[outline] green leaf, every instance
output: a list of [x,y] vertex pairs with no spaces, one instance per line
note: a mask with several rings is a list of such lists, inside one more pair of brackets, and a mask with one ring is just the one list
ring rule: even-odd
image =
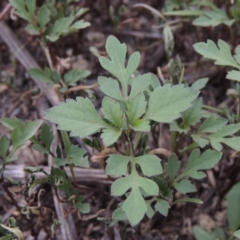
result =
[[174,153],[169,157],[168,161],[165,166],[166,171],[168,175],[172,182],[173,182],[175,178],[177,173],[180,169],[181,165],[180,161],[178,161],[178,158],[176,154]]
[[0,120],[1,123],[10,130],[12,130],[17,127],[21,128],[25,127],[24,126],[23,122],[16,118],[13,119],[9,118],[4,118]]
[[208,26],[213,26],[213,27],[217,26],[221,24],[226,24],[227,26],[231,26],[235,21],[234,19],[230,20],[225,12],[225,11],[218,9],[217,10],[211,11],[207,11],[201,16],[197,18],[193,21],[193,25],[205,27]]
[[48,68],[46,68],[43,70],[39,68],[31,68],[33,69],[29,69],[29,72],[32,78],[34,79],[38,79],[49,84],[53,85],[54,83],[53,79],[52,78],[52,74],[50,69]]
[[229,45],[224,41],[222,40],[218,40],[218,46],[211,40],[207,40],[207,43],[202,42],[194,44],[193,46],[195,50],[196,51],[200,54],[207,58],[214,60],[216,65],[232,66],[233,67],[240,68],[240,67],[236,62],[231,53]]
[[225,138],[219,139],[220,142],[225,144],[232,148],[233,149],[237,151],[240,151],[240,137],[235,137],[231,138]]
[[150,80],[152,76],[150,75],[152,74],[148,73],[146,74],[140,75],[135,78],[134,77],[131,81],[131,91],[129,97],[132,98],[133,98],[140,93],[142,93],[147,89],[150,84]]
[[27,31],[31,34],[36,35],[40,34],[39,30],[32,24],[28,24],[26,28],[24,29]]
[[147,218],[152,218],[154,214],[154,211],[151,205],[152,201],[150,200],[149,200],[145,201],[145,202],[147,206],[147,208],[146,215],[149,217]]
[[107,175],[116,176],[116,177],[124,175],[127,173],[127,168],[129,161],[130,163],[131,157],[121,155],[117,154],[110,154],[108,160],[107,159],[106,173]]
[[80,201],[76,203],[74,207],[80,211],[81,213],[85,214],[90,212],[90,204],[88,203],[83,203]]
[[10,143],[8,139],[4,134],[0,139],[0,157],[2,157],[4,161],[5,159],[6,161],[7,156],[7,152],[9,148],[9,143]]
[[199,122],[202,116],[201,113],[202,103],[202,99],[200,98],[198,99],[197,99],[192,102],[192,106],[184,112],[182,113],[182,117],[184,125],[187,126],[192,126]]
[[193,229],[193,233],[196,239],[197,240],[216,240],[216,236],[215,233],[207,231],[207,230],[200,226],[194,226]]
[[105,96],[102,102],[102,111],[104,115],[105,118],[107,119],[117,127],[120,128],[122,128],[122,114],[123,114],[120,107],[119,103],[115,101],[110,98],[106,97]]
[[193,198],[182,198],[180,199],[179,199],[173,202],[172,205],[179,203],[186,202],[190,203],[203,204],[203,201],[199,199]]
[[131,225],[135,225],[140,222],[147,210],[147,206],[143,198],[139,189],[140,188],[135,188],[137,189],[133,189],[123,204],[123,209],[125,212],[128,218]]
[[232,71],[229,71],[226,77],[226,78],[231,80],[240,82],[240,71],[234,70],[230,70]]
[[156,196],[158,193],[158,187],[156,183],[149,179],[141,177],[137,174],[136,170],[132,170],[132,172],[129,176],[118,179],[112,184],[111,189],[111,194],[115,196],[120,196],[127,192],[131,187],[131,191],[127,198],[124,202],[122,206],[123,212],[124,210],[131,224],[134,225],[140,222],[147,210],[147,206],[145,201],[141,193],[140,188],[147,194],[151,196]]
[[112,217],[114,220],[123,221],[128,219],[126,214],[122,209],[122,203],[121,206],[114,210],[112,216]]
[[203,138],[198,136],[199,135],[193,134],[191,136],[194,142],[195,142],[202,148],[204,148],[209,142],[209,141]]
[[67,85],[71,86],[75,86],[77,81],[82,80],[88,76],[90,75],[90,71],[86,70],[81,70],[77,68],[72,70],[71,70],[64,75],[64,81]]
[[198,130],[198,133],[206,132],[210,133],[214,133],[221,129],[227,124],[228,120],[220,117],[210,116],[212,117],[207,118],[203,123]]
[[42,126],[40,134],[41,139],[49,151],[51,146],[51,145],[54,138],[54,136],[51,130],[50,129],[50,128],[45,122]]
[[240,230],[237,231],[232,234],[237,238],[240,239]]
[[50,21],[49,12],[45,4],[44,5],[43,4],[37,13],[37,20],[41,29],[43,30],[48,22]]
[[25,142],[35,135],[37,131],[41,125],[42,124],[42,120],[37,120],[33,121],[30,121],[32,122],[26,121],[25,123],[22,127],[18,127],[18,126],[14,128],[11,134],[11,138],[14,148],[17,149],[22,146]]
[[89,27],[91,25],[90,23],[83,20],[80,20],[76,22],[72,25],[71,26],[68,31],[69,32],[71,32],[82,29]]
[[191,102],[197,97],[198,93],[194,90],[188,87],[184,88],[184,85],[180,84],[172,87],[169,85],[164,85],[163,87],[159,87],[154,90],[150,96],[148,109],[143,119],[150,119],[159,122],[171,122],[176,119],[180,117],[180,112],[183,112],[191,106]]
[[140,166],[142,171],[144,175],[149,177],[157,175],[162,174],[163,170],[162,171],[162,167],[160,163],[161,159],[154,155],[144,155],[142,156],[141,156],[134,158],[134,162],[136,163]]
[[126,57],[127,49],[125,44],[121,44],[118,39],[113,36],[109,36],[106,42],[106,50],[111,60],[110,60],[105,57],[100,57],[99,60],[102,67],[112,74],[119,80],[122,85],[124,96],[127,96],[127,90],[129,82],[129,79],[133,73],[137,68],[140,60],[140,56],[139,52],[137,52],[133,53],[130,57],[126,69],[125,66],[125,61]]
[[191,181],[185,179],[181,181],[174,184],[174,188],[178,191],[184,194],[192,192],[195,192],[196,190],[195,186],[191,183]]
[[67,155],[66,159],[64,159],[54,158],[55,164],[58,166],[64,166],[68,164],[70,165],[72,164],[77,167],[81,167],[88,168],[89,166],[88,158],[83,156],[86,154],[86,150],[77,146],[73,145],[71,145]]
[[138,93],[134,98],[130,99],[127,105],[127,113],[129,120],[130,125],[134,130],[139,131],[150,131],[150,129],[149,122],[144,120],[139,124],[139,118],[145,113],[146,109],[147,102],[145,101],[145,97],[143,93]]
[[[2,224],[0,224],[0,227],[6,230],[11,233],[16,237],[17,237],[18,240],[24,240],[24,235],[22,231],[17,227],[8,227]],[[12,235],[11,238],[7,238],[10,240],[13,239]]]
[[101,133],[101,138],[102,138],[105,145],[107,146],[111,145],[116,142],[117,142],[117,141],[121,135],[122,131],[121,129],[107,128],[109,129],[104,129],[102,135]]
[[228,222],[230,231],[235,231],[239,228],[240,224],[240,210],[239,206],[240,192],[240,183],[236,183],[227,194],[226,196],[228,208],[227,215]]
[[68,29],[74,20],[74,17],[65,17],[58,19],[54,24],[53,29],[53,33],[58,34],[64,33],[67,32]]
[[121,101],[123,101],[123,98],[119,88],[119,83],[115,80],[113,78],[99,77],[98,80],[100,86],[100,90],[106,95],[114,99]]
[[199,90],[203,89],[206,85],[209,79],[210,78],[202,78],[197,80],[191,85],[191,89],[192,88],[195,90]]
[[206,150],[200,157],[200,151],[199,149],[195,149],[191,154],[188,160],[188,162],[186,168],[183,172],[178,178],[179,179],[183,178],[183,177],[187,176],[191,177],[195,179],[200,179],[206,176],[201,170],[204,170],[213,168],[219,161],[221,159],[222,153],[219,152],[214,150]]
[[77,97],[76,101],[68,99],[64,102],[60,103],[60,105],[52,108],[46,111],[46,119],[50,120],[50,121],[59,125],[58,127],[60,130],[71,131],[71,136],[79,136],[83,138],[96,132],[103,128],[107,128],[110,126],[102,120],[95,109],[91,101],[87,98]]
[[163,216],[167,216],[168,214],[169,209],[170,207],[169,203],[165,200],[161,199],[159,199],[155,205],[154,207],[156,211],[157,211],[163,215]]
[[10,4],[14,7],[16,11],[15,11],[17,15],[26,20],[31,22],[31,17],[27,11],[25,7],[25,1],[23,0],[9,0]]
[[32,18],[33,17],[34,17],[35,12],[36,8],[36,0],[25,0],[27,9],[28,9],[28,11]]

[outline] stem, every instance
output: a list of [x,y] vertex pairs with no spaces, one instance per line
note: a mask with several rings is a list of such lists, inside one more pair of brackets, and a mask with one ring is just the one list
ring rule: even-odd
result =
[[68,135],[66,131],[60,131],[61,133],[62,138],[64,146],[66,152],[66,156],[67,155],[71,146],[71,143]]
[[183,81],[185,71],[185,67],[183,66],[182,66],[181,77],[180,75],[179,83],[180,85]]
[[204,105],[203,105],[203,108],[214,111],[220,113],[225,113],[221,110],[210,106]]
[[171,140],[172,148],[172,152],[175,152],[176,150],[176,135],[177,135],[176,131],[172,131],[171,134]]
[[53,69],[53,64],[52,59],[50,54],[49,49],[44,40],[42,39],[40,42],[41,46],[43,50],[49,65],[50,69]]

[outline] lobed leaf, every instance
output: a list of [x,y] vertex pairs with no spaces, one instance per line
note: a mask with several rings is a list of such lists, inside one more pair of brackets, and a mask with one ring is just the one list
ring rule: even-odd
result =
[[183,112],[191,106],[191,102],[198,96],[198,92],[188,87],[184,88],[184,85],[180,84],[171,87],[170,85],[164,85],[163,87],[159,87],[154,90],[150,96],[148,109],[144,117],[146,119],[153,120],[159,122],[171,122],[176,119],[180,117],[180,112]]
[[165,200],[161,199],[159,199],[155,205],[154,207],[156,211],[160,212],[163,216],[167,216],[168,214],[169,209],[170,207],[169,203]]

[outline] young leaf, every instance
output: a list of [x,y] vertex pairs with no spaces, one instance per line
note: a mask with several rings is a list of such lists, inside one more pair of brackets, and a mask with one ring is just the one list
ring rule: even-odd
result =
[[228,206],[227,217],[230,231],[236,231],[240,226],[240,210],[239,206],[240,192],[240,183],[236,183],[227,194],[226,197]]
[[226,78],[231,80],[240,82],[240,71],[236,70],[233,70],[229,71],[226,77]]
[[240,230],[237,231],[232,234],[237,238],[240,239]]
[[72,164],[77,167],[81,167],[88,168],[89,166],[88,158],[83,156],[86,154],[86,150],[77,146],[73,145],[72,144],[65,159],[54,158],[55,164],[58,166],[64,166],[68,164],[70,165]]
[[81,213],[85,214],[90,212],[90,204],[88,203],[83,203],[82,201],[78,201],[75,205],[74,207],[80,211]]
[[199,122],[202,116],[201,113],[202,104],[202,100],[200,97],[192,102],[192,106],[188,109],[182,113],[182,117],[184,125],[187,126],[192,126]]
[[180,169],[181,164],[179,160],[178,162],[178,158],[176,154],[174,153],[169,157],[168,161],[165,166],[166,170],[166,171],[168,175],[172,182],[175,178],[177,173]]
[[198,130],[198,133],[206,132],[210,133],[214,133],[221,129],[223,129],[221,128],[227,124],[227,119],[226,119],[219,117],[212,116],[208,118],[203,122],[203,123]]
[[149,200],[145,201],[145,202],[147,206],[147,208],[146,215],[149,217],[147,218],[152,218],[154,214],[154,211],[151,205],[152,201],[150,200]]
[[216,238],[216,236],[214,232],[210,232],[203,228],[204,227],[198,226],[194,226],[193,229],[193,233],[196,239],[197,240],[215,240],[219,238]]
[[76,69],[71,70],[64,75],[64,81],[67,85],[71,86],[75,86],[77,81],[82,80],[88,76],[90,75],[90,71],[86,70],[81,70],[76,68]]
[[218,40],[218,46],[211,40],[207,40],[207,43],[202,42],[194,44],[193,46],[195,50],[196,51],[200,54],[207,58],[214,60],[216,65],[218,65],[231,66],[239,69],[240,67],[236,62],[231,53],[230,48],[228,44],[222,40]]
[[116,176],[116,177],[124,175],[127,173],[127,168],[129,161],[130,163],[131,157],[121,155],[117,154],[110,154],[108,160],[107,159],[106,173],[107,175]]
[[14,148],[17,149],[22,146],[25,142],[35,135],[37,131],[41,125],[42,124],[42,120],[37,120],[30,122],[26,121],[23,127],[18,127],[18,126],[13,129],[11,136],[11,138]]
[[102,138],[105,145],[107,146],[111,145],[116,142],[117,142],[117,141],[121,135],[122,131],[121,129],[107,128],[108,129],[103,129],[103,133],[101,134],[101,138]]
[[60,103],[60,105],[52,108],[46,111],[46,119],[59,125],[58,128],[67,131],[71,131],[71,136],[79,136],[83,138],[98,131],[103,128],[107,128],[110,126],[102,120],[95,109],[91,101],[87,98],[77,97],[76,101],[68,99],[66,102]]
[[150,75],[152,74],[148,73],[146,74],[140,75],[135,78],[134,77],[131,81],[131,91],[129,96],[130,98],[134,98],[137,94],[142,93],[147,89],[150,84],[150,80],[152,76]]
[[16,118],[13,119],[9,118],[4,118],[0,120],[1,123],[6,127],[11,130],[12,130],[17,127],[21,129],[25,127],[24,126],[23,122]]
[[116,209],[115,209],[112,215],[112,218],[115,220],[122,221],[127,220],[127,216],[126,214],[122,209],[122,204]]
[[3,160],[6,160],[7,154],[7,152],[9,148],[9,143],[10,143],[8,139],[4,134],[0,139],[0,158],[1,156]]
[[195,179],[200,179],[204,177],[205,177],[205,173],[204,173],[200,170],[204,170],[213,168],[219,161],[221,159],[222,153],[219,152],[214,150],[206,150],[200,157],[200,151],[199,149],[195,149],[191,154],[188,160],[188,162],[186,168],[183,172],[178,178],[179,179],[183,178],[183,177],[187,176],[191,177]]
[[106,97],[105,96],[102,102],[102,111],[104,115],[105,118],[107,119],[118,128],[122,128],[122,112],[119,103],[115,101],[110,98]]
[[154,155],[145,155],[141,156],[134,158],[134,162],[138,164],[141,168],[142,171],[144,175],[149,177],[161,174],[163,172],[162,167],[160,163],[161,160],[156,156]]
[[148,109],[144,117],[146,119],[153,120],[159,122],[171,122],[176,119],[180,117],[180,112],[183,112],[191,106],[191,102],[198,96],[198,92],[187,87],[185,89],[184,86],[180,84],[170,87],[170,85],[164,85],[163,87],[159,87],[154,90],[150,96]]
[[121,101],[123,101],[123,98],[121,92],[120,93],[119,83],[115,80],[111,78],[101,77],[99,77],[98,80],[100,86],[100,90],[106,95],[114,99]]
[[44,5],[43,4],[37,13],[37,20],[41,29],[43,30],[48,22],[50,21],[49,13],[47,8],[45,4]]
[[174,188],[178,191],[184,194],[192,192],[195,192],[196,190],[195,186],[191,183],[192,182],[186,179],[183,180],[174,184]]
[[52,73],[50,69],[46,67],[44,70],[43,70],[39,68],[35,68],[29,69],[29,72],[32,78],[37,79],[38,79],[47,83],[51,85],[55,84],[54,83],[54,82],[52,78]]
[[99,60],[102,67],[112,74],[119,80],[122,85],[123,90],[125,98],[127,95],[127,90],[129,82],[129,79],[133,73],[137,68],[139,64],[140,59],[140,55],[139,52],[137,52],[133,53],[129,59],[126,69],[125,66],[125,61],[126,57],[127,49],[125,44],[121,44],[118,39],[113,36],[109,36],[106,43],[106,50],[111,60],[110,60],[105,57],[100,57]]
[[206,85],[209,79],[210,78],[202,78],[197,80],[191,85],[192,90],[193,89],[196,90],[200,91],[199,90],[203,89]]
[[159,199],[155,205],[154,207],[156,211],[160,212],[163,216],[167,216],[168,214],[169,209],[170,207],[169,203],[165,200],[161,199]]
[[134,98],[130,99],[127,105],[127,113],[129,120],[130,126],[136,131],[149,131],[150,129],[149,122],[147,121],[142,120],[141,124],[139,126],[139,118],[145,113],[147,102],[145,101],[145,97],[143,93],[138,93]]
[[50,128],[45,122],[42,126],[40,134],[41,139],[49,151],[51,146],[51,145],[54,138],[54,136],[51,130],[50,129]]

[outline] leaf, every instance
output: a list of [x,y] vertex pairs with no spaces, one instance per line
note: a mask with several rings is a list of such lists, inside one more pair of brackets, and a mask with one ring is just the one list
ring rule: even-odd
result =
[[37,79],[47,83],[52,84],[50,85],[54,84],[54,82],[51,75],[52,75],[51,70],[48,68],[46,68],[43,70],[39,68],[31,68],[33,69],[29,69],[29,72],[31,76],[33,79]]
[[73,145],[71,145],[67,155],[65,159],[54,158],[55,164],[58,166],[64,166],[68,164],[70,165],[72,164],[77,167],[81,167],[88,168],[89,166],[88,158],[83,156],[86,154],[86,150],[77,146]]
[[140,75],[135,78],[134,77],[131,81],[131,91],[129,97],[132,98],[133,98],[140,93],[143,93],[148,87],[150,85],[151,73],[147,73],[147,74]]
[[229,71],[226,77],[226,78],[231,80],[240,82],[240,71],[234,70],[230,70],[232,71]]
[[159,122],[171,122],[176,119],[180,117],[180,112],[183,112],[191,106],[191,102],[197,97],[198,93],[190,88],[184,88],[184,85],[181,84],[170,87],[169,85],[164,85],[163,87],[159,87],[154,90],[150,96],[148,109],[144,118],[145,119],[153,120]]
[[34,121],[30,121],[32,122],[26,121],[25,123],[22,127],[18,127],[14,128],[11,134],[11,140],[15,149],[17,149],[22,146],[25,142],[35,135],[37,131],[41,125],[42,124],[42,120],[36,120]]
[[113,143],[117,142],[117,141],[121,135],[122,131],[121,129],[107,128],[109,129],[104,129],[102,135],[101,133],[101,138],[102,138],[105,145],[106,146],[112,145]]
[[201,112],[202,104],[202,100],[200,97],[192,102],[192,106],[188,109],[182,113],[182,117],[184,125],[187,126],[192,126],[199,122],[202,116]]
[[154,214],[154,211],[151,205],[152,201],[150,200],[149,200],[145,201],[145,202],[147,206],[147,208],[146,215],[149,217],[147,218],[152,218]]
[[31,18],[25,7],[25,1],[23,0],[9,0],[10,4],[14,7],[16,11],[15,11],[17,15],[24,19],[28,21],[31,21]]
[[113,219],[115,220],[122,221],[127,220],[127,216],[126,214],[122,209],[122,203],[121,206],[114,210],[112,216]]
[[165,200],[161,199],[159,199],[155,205],[154,207],[156,211],[160,212],[163,216],[167,216],[168,214],[169,209],[170,207],[169,203]]
[[106,95],[114,99],[121,101],[123,101],[123,98],[119,88],[119,83],[115,80],[113,78],[99,77],[98,76],[98,81],[100,86],[100,90]]
[[130,163],[131,157],[121,155],[117,154],[110,154],[108,159],[107,162],[106,170],[105,170],[107,175],[116,176],[116,177],[124,175],[127,173],[127,168],[129,161]]
[[207,230],[200,226],[194,226],[193,229],[193,233],[196,239],[197,240],[216,240],[216,235],[212,232],[208,232]]
[[28,11],[32,18],[33,17],[34,17],[35,12],[36,8],[36,0],[25,0],[27,9],[28,9]]
[[63,17],[59,19],[54,23],[53,29],[53,33],[58,34],[59,36],[59,34],[67,32],[68,29],[74,20],[74,17]]
[[133,53],[130,57],[126,69],[125,66],[125,61],[126,57],[127,49],[125,44],[121,44],[118,39],[113,36],[109,36],[106,42],[106,50],[111,60],[101,56],[99,59],[101,66],[116,77],[120,82],[122,85],[124,96],[127,96],[127,90],[129,82],[129,79],[133,73],[137,68],[140,60],[140,56],[139,52],[137,52]]
[[52,122],[58,124],[58,129],[67,131],[71,131],[71,136],[79,136],[83,138],[96,132],[103,128],[107,128],[110,126],[103,121],[97,113],[91,101],[87,98],[78,97],[76,101],[68,99],[64,102],[60,103],[60,105],[52,108],[46,111],[46,118]]
[[222,129],[222,127],[226,125],[228,121],[229,120],[219,117],[212,116],[208,118],[203,122],[203,123],[198,130],[198,133],[206,132],[210,133],[214,133],[221,129]]
[[238,183],[234,185],[227,194],[226,196],[228,208],[227,215],[228,222],[230,231],[235,231],[239,228],[240,224],[240,210],[239,206],[240,192],[240,183]]
[[23,233],[20,229],[16,227],[14,228],[8,227],[2,224],[0,224],[1,228],[5,229],[9,232],[13,234],[17,237],[18,240],[24,240],[24,236]]
[[111,189],[111,194],[115,196],[120,196],[127,192],[131,187],[131,191],[127,198],[124,202],[122,206],[123,211],[125,212],[131,224],[134,225],[140,222],[147,210],[147,206],[143,197],[141,193],[140,188],[147,194],[151,196],[156,196],[158,193],[158,187],[156,183],[149,179],[141,177],[137,174],[136,170],[132,170],[132,172],[129,176],[118,179],[112,184]]
[[102,102],[102,111],[104,115],[104,118],[108,119],[109,121],[117,127],[120,128],[122,128],[122,114],[123,114],[120,107],[119,103],[115,101],[110,98],[106,97],[105,96]]
[[26,28],[24,29],[27,31],[31,34],[36,35],[40,34],[39,30],[32,24],[28,24]]
[[51,146],[51,145],[54,138],[54,136],[51,130],[50,129],[50,128],[45,122],[42,126],[40,134],[41,139],[49,151]]
[[173,202],[172,205],[179,203],[186,202],[190,203],[203,204],[203,201],[199,200],[201,199],[191,198],[183,198],[179,199]]
[[206,58],[208,58],[215,61],[215,64],[218,65],[231,66],[236,68],[240,68],[240,67],[232,56],[229,45],[224,41],[222,40],[218,40],[218,46],[211,40],[207,40],[207,43],[202,42],[194,44],[193,46],[195,50],[196,51],[200,54],[204,56]]
[[195,142],[202,148],[204,148],[209,142],[209,141],[203,138],[198,136],[199,135],[193,134],[191,136],[194,142]]
[[230,26],[236,21],[233,19],[230,20],[226,14],[223,10],[217,9],[218,10],[211,11],[207,11],[203,14],[205,15],[200,16],[193,21],[193,25],[205,27],[208,26],[213,26],[213,27],[217,26],[221,24],[227,24],[225,25]]
[[209,79],[210,78],[202,78],[197,80],[191,85],[191,89],[192,88],[195,90],[199,90],[203,89],[206,85]]
[[90,204],[88,203],[83,203],[80,201],[76,203],[74,207],[80,211],[81,213],[85,214],[90,212]]
[[237,231],[232,234],[237,238],[240,239],[240,230]]
[[24,126],[23,122],[16,118],[2,118],[0,121],[2,124],[10,130],[12,130],[17,127],[20,128],[24,128]]
[[41,29],[43,30],[48,22],[50,21],[49,12],[45,4],[44,5],[43,4],[37,13],[37,20]]
[[174,184],[174,188],[178,191],[184,194],[192,192],[195,192],[196,190],[195,186],[191,183],[191,181],[185,179],[181,181]]
[[176,154],[174,153],[169,157],[168,161],[165,166],[166,171],[168,175],[172,182],[173,182],[175,178],[177,173],[180,169],[181,165],[180,161],[178,161],[178,158]]
[[123,204],[123,209],[126,214],[131,225],[135,225],[140,222],[147,210],[147,206],[140,192],[139,188],[135,188],[137,189],[133,189]]
[[145,97],[143,93],[139,93],[139,94],[134,97],[135,98],[130,99],[127,105],[127,113],[129,120],[130,125],[134,130],[139,131],[150,131],[150,129],[149,122],[144,120],[139,124],[139,118],[145,113],[146,109],[147,102],[145,101]]
[[214,167],[219,161],[221,159],[222,153],[219,152],[214,150],[206,150],[200,157],[200,151],[199,149],[195,149],[191,154],[188,160],[187,166],[186,167],[182,174],[177,178],[180,179],[186,176],[192,177],[192,178],[196,179],[200,179],[204,177],[205,177],[205,173],[202,172],[202,170],[210,169]]
[[0,139],[0,158],[1,156],[4,161],[5,161],[7,157],[7,152],[9,148],[9,143],[10,143],[8,139],[4,134]]
[[86,70],[81,70],[77,68],[72,70],[71,70],[64,75],[64,81],[67,85],[71,86],[75,86],[77,81],[82,80],[88,76],[90,75],[90,71]]
[[163,170],[162,171],[162,167],[160,163],[161,159],[154,155],[144,155],[142,156],[141,156],[134,158],[134,162],[136,163],[140,166],[142,171],[144,175],[149,177],[157,175],[162,174]]
[[72,25],[71,26],[68,31],[69,32],[71,32],[82,29],[89,27],[91,25],[90,23],[83,20],[80,20],[76,22]]

